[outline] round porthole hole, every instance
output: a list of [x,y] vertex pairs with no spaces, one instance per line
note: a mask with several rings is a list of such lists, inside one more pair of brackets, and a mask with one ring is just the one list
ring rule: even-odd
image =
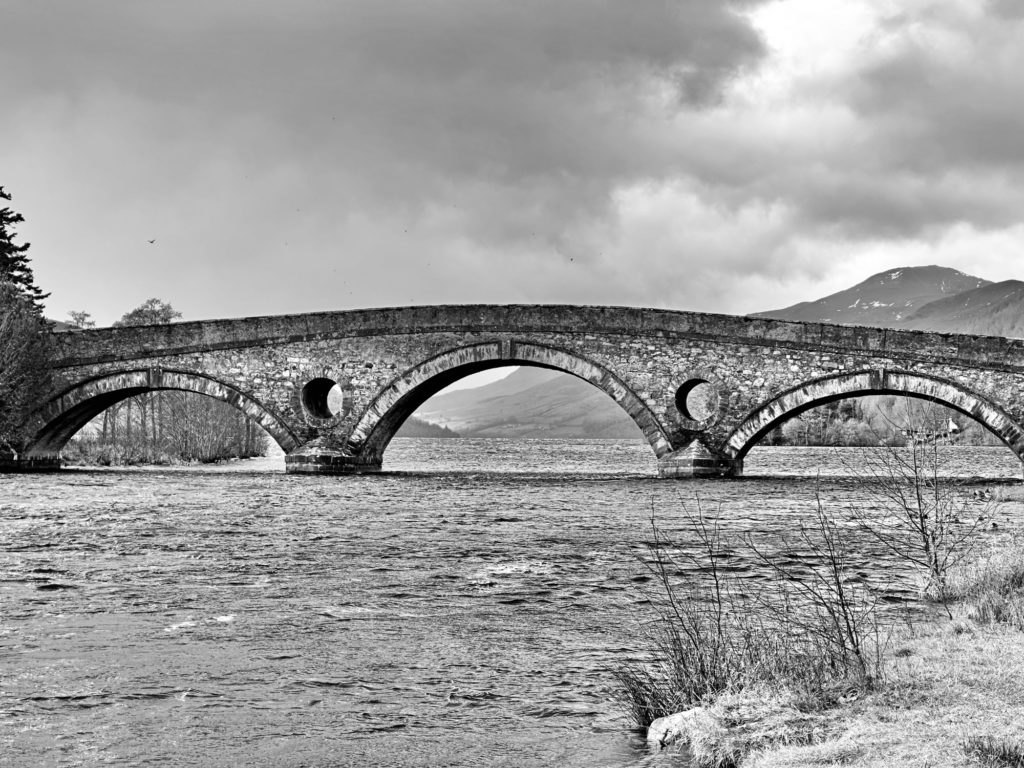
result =
[[309,381],[301,390],[301,401],[304,408],[312,417],[323,419],[331,419],[344,412],[345,394],[339,384],[330,378],[319,377]]
[[719,394],[717,388],[705,379],[695,378],[684,383],[677,390],[675,396],[675,403],[678,410],[684,418],[697,422],[703,422],[711,418],[718,412],[719,404]]

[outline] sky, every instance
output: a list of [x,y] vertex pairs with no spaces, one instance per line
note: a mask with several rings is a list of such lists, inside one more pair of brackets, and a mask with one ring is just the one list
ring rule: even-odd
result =
[[53,319],[86,310],[103,326],[153,296],[169,302],[190,319],[441,303],[578,303],[640,306],[744,314],[817,298],[890,268],[938,263],[995,281],[1024,276],[1024,4],[1016,0],[452,0],[89,0],[7,0],[0,29],[0,181],[25,219],[20,228]]

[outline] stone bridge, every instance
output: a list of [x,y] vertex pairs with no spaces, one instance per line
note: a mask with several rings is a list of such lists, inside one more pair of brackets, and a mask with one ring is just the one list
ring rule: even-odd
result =
[[745,454],[772,428],[805,410],[840,398],[896,392],[945,404],[984,424],[1020,457],[1024,455],[1024,340],[936,334],[623,307],[522,305],[458,305],[348,311],[99,329],[57,334],[59,388],[40,398],[35,436],[17,459],[19,468],[55,469],[62,446],[82,426],[113,403],[145,392],[170,389],[197,392],[233,404],[257,422],[284,450],[289,473],[345,474],[379,471],[386,448],[399,427],[426,399],[463,376],[498,366],[525,365],[556,369],[580,377],[604,391],[632,417],[657,456],[660,476],[741,475]]

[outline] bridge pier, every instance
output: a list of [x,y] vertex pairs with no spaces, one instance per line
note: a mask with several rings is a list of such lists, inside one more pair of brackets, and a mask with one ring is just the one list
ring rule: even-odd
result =
[[701,477],[738,477],[742,475],[743,465],[742,459],[733,459],[714,454],[698,441],[694,441],[691,445],[663,456],[658,461],[658,473],[660,478],[669,479],[679,479]]
[[369,459],[355,455],[342,447],[339,443],[328,438],[318,438],[285,455],[286,473],[291,474],[341,475],[363,474],[380,472],[382,468],[381,458]]
[[54,472],[61,469],[62,461],[59,454],[22,455],[9,451],[0,450],[0,473]]

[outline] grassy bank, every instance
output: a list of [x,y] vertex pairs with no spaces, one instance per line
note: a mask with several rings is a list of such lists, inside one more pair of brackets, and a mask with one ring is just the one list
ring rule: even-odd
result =
[[1024,765],[1024,633],[1006,624],[985,626],[959,615],[954,621],[944,620],[901,632],[895,639],[887,663],[887,680],[877,691],[866,693],[837,708],[806,719],[802,729],[811,743],[795,745],[775,742],[752,750],[740,764],[754,768],[772,768],[832,765],[878,768],[900,765],[909,768],[937,768],[941,766]]
[[[999,536],[948,571],[944,607],[936,604],[878,635],[865,631],[863,640],[879,639],[869,676],[852,664],[832,665],[831,674],[810,674],[813,664],[792,665],[793,657],[763,658],[728,671],[718,687],[689,692],[683,717],[655,723],[649,735],[666,742],[679,738],[673,749],[688,749],[696,765],[718,768],[796,766],[997,766],[1024,766],[1024,537]],[[658,654],[664,660],[669,649],[678,663],[685,661],[677,645]],[[822,634],[827,626],[805,622],[802,630]],[[822,592],[829,606],[841,601],[836,592]],[[821,650],[807,645],[796,650],[813,651],[804,658],[809,663]],[[837,572],[838,578],[819,583],[840,585],[844,578]],[[1003,499],[1021,513],[1019,501]],[[755,647],[765,648],[765,638],[757,637]],[[676,594],[670,604],[685,605]]]

